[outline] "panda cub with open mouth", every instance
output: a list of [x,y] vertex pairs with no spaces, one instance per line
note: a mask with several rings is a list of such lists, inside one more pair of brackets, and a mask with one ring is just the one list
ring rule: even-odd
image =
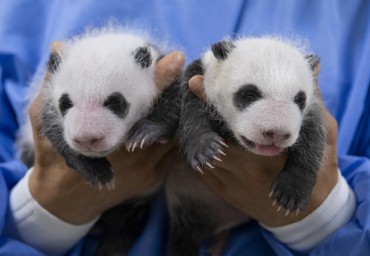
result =
[[185,85],[192,76],[199,74],[204,75],[204,88],[207,99],[206,104],[200,100],[184,86],[183,105],[180,122],[180,143],[187,160],[193,168],[202,172],[206,168],[212,168],[212,162],[221,158],[223,154],[222,148],[226,146],[222,137],[231,138],[247,150],[259,155],[273,156],[287,150],[288,158],[283,169],[273,182],[270,195],[277,204],[288,211],[298,211],[304,209],[308,202],[315,182],[322,157],[325,143],[325,133],[321,101],[315,93],[316,82],[319,65],[319,58],[313,55],[306,56],[297,48],[279,39],[271,38],[241,38],[234,40],[226,40],[215,44],[199,59],[190,64],[183,78]]

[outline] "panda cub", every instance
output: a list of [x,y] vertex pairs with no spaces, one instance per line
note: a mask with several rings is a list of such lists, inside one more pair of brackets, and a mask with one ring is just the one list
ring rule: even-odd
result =
[[[167,100],[179,93],[176,85],[170,86],[162,93],[154,81],[154,70],[157,61],[163,54],[143,37],[136,34],[108,29],[97,31],[89,32],[84,35],[64,42],[60,50],[51,53],[48,65],[47,78],[40,87],[43,101],[41,129],[56,150],[65,160],[68,166],[74,169],[92,185],[114,187],[111,165],[105,157],[123,144],[144,146],[152,144],[159,137],[170,137],[176,128],[179,109],[170,105],[174,102]],[[23,160],[31,166],[33,162],[33,154],[28,151],[33,150],[31,132],[24,132],[31,129],[28,123],[28,129],[22,129],[18,139]],[[174,112],[175,120],[165,119],[160,115],[163,110]],[[147,123],[151,123],[153,129],[149,130],[132,128],[139,123],[141,128]]]
[[[290,212],[305,209],[315,183],[325,144],[325,132],[320,100],[315,94],[315,74],[319,67],[319,59],[312,55],[306,56],[298,49],[280,39],[270,38],[242,38],[234,40],[225,40],[215,44],[199,59],[189,65],[180,81],[183,97],[178,134],[181,148],[188,164],[195,170],[202,172],[206,168],[213,168],[212,162],[217,161],[224,155],[223,148],[227,146],[222,139],[229,138],[253,153],[265,156],[273,156],[285,151],[289,154],[284,167],[271,186],[271,196],[278,205]],[[169,175],[169,181],[166,186],[171,222],[170,242],[169,247],[170,255],[197,255],[201,244],[212,235],[225,228],[247,220],[246,216],[229,206],[214,194],[201,180],[195,171],[191,172],[179,164]],[[205,94],[208,102],[201,101],[188,88],[189,79],[195,75],[203,75]]]
[[[55,149],[65,160],[68,166],[75,170],[88,182],[99,187],[105,186],[109,189],[114,187],[111,165],[105,157],[123,144],[126,144],[128,151],[134,150],[138,146],[142,148],[150,145],[160,139],[170,139],[177,129],[180,111],[181,100],[179,86],[177,81],[162,92],[154,82],[154,71],[158,60],[164,55],[141,35],[113,29],[101,29],[64,42],[58,50],[51,53],[45,78],[41,83],[31,85],[31,92],[41,90],[42,101],[41,120],[41,132],[48,138]],[[104,232],[95,255],[117,255],[127,251],[143,228],[158,189],[145,196],[130,199],[104,213],[95,228],[99,233]],[[17,142],[21,159],[30,167],[34,161],[32,131],[29,119],[20,129]]]

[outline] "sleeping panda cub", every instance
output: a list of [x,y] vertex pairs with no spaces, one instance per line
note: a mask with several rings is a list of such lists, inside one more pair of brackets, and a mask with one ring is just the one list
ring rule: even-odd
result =
[[[154,70],[157,60],[163,55],[157,48],[153,47],[144,37],[125,32],[110,30],[101,30],[92,32],[65,42],[59,50],[51,53],[48,65],[47,78],[41,88],[43,104],[41,125],[42,131],[48,138],[58,153],[65,159],[66,163],[90,183],[99,187],[106,186],[111,189],[114,185],[111,165],[105,157],[123,144],[144,146],[152,144],[158,137],[170,137],[177,126],[177,120],[163,119],[161,115],[162,110],[177,112],[176,108],[171,106],[172,102],[166,99],[173,98],[178,92],[176,85],[170,86],[162,93],[154,81]],[[22,159],[32,165],[33,159],[28,159],[34,155],[27,152],[33,148],[29,133],[22,132],[19,137],[20,145],[32,145],[21,148]],[[151,123],[153,129],[148,130],[132,128],[138,122],[141,127],[147,123]]]
[[270,195],[277,204],[289,212],[304,209],[308,202],[315,182],[323,153],[325,142],[325,133],[324,124],[321,112],[321,102],[315,94],[315,73],[319,65],[319,58],[313,55],[304,56],[300,50],[281,40],[269,38],[246,38],[233,41],[226,40],[213,45],[211,49],[205,53],[202,59],[194,62],[189,66],[185,80],[196,74],[204,74],[204,87],[208,102],[204,104],[193,94],[187,90],[184,95],[180,124],[181,144],[186,156],[187,160],[193,168],[201,171],[207,167],[212,168],[211,162],[220,158],[223,153],[222,149],[225,145],[221,137],[231,137],[247,150],[259,155],[268,156],[276,155],[284,151],[288,152],[288,158],[283,169],[273,182]]
[[[241,38],[236,40],[226,40],[215,44],[199,59],[190,64],[181,79],[182,101],[179,129],[180,145],[189,166],[203,173],[204,168],[213,168],[212,162],[221,160],[225,145],[223,138],[230,139],[253,153],[265,156],[272,156],[286,151],[288,155],[284,168],[271,185],[271,196],[278,204],[289,212],[294,210],[298,211],[306,207],[315,183],[325,144],[325,132],[320,100],[314,93],[320,60],[312,55],[306,56],[298,49],[279,39],[269,38]],[[200,246],[209,238],[223,230],[248,220],[247,216],[226,203],[204,184],[196,171],[192,171],[180,161],[169,175],[166,185],[166,190],[171,222],[170,238],[168,248],[169,255],[180,256],[198,255]],[[203,102],[189,90],[188,82],[195,75],[203,75],[205,94],[208,102]]]

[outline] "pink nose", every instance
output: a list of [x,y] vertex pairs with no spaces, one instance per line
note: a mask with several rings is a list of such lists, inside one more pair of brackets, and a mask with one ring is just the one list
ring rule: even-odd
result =
[[291,134],[283,131],[275,130],[271,130],[263,132],[263,136],[267,139],[271,140],[273,142],[281,142],[287,140],[291,137]]
[[86,148],[86,149],[90,149],[96,147],[98,147],[100,143],[104,140],[104,137],[90,136],[85,136],[87,137],[74,138],[73,141],[80,146]]

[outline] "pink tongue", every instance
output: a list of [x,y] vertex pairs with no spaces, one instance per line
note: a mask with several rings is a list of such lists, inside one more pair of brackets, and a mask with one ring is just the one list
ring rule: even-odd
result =
[[262,155],[267,156],[272,156],[276,155],[282,151],[282,148],[276,146],[270,145],[258,145],[257,143],[256,148],[257,152]]

